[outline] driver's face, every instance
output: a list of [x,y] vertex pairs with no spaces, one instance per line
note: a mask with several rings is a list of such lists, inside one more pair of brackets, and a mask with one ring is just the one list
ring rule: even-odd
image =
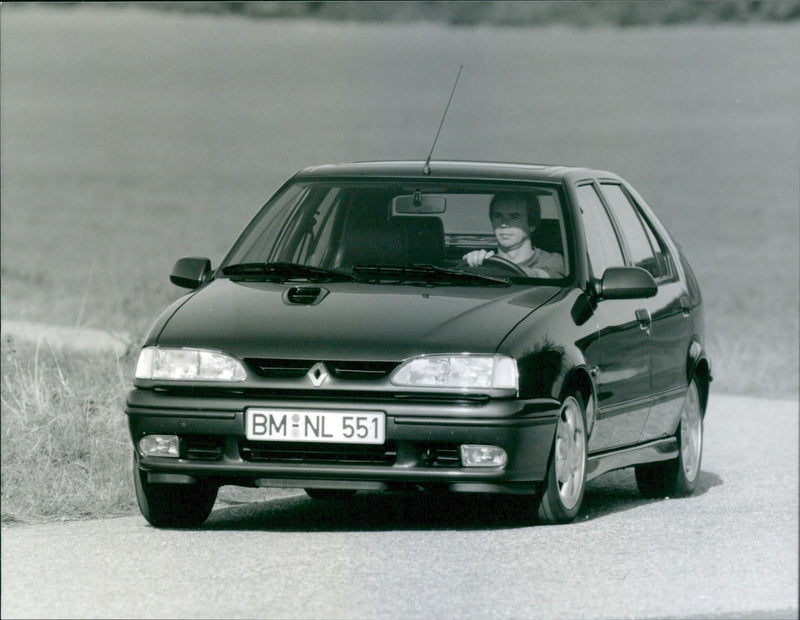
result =
[[491,222],[500,248],[505,251],[513,250],[521,245],[525,240],[530,238],[531,232],[528,222],[527,211],[523,202],[514,200],[499,200],[494,206],[491,215]]

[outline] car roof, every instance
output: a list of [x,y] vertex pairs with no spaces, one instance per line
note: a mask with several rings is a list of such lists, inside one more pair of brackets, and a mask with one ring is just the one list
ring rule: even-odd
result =
[[371,161],[320,165],[306,168],[296,174],[294,178],[345,177],[389,177],[431,179],[447,179],[517,181],[542,181],[551,182],[574,181],[584,178],[603,177],[619,178],[614,173],[582,167],[518,163],[437,160],[429,162],[430,174],[424,174],[423,169],[425,162],[421,160]]

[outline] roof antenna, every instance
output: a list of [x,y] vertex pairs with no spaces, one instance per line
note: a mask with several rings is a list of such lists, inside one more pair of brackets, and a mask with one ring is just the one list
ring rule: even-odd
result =
[[430,176],[430,160],[437,141],[452,99],[459,78],[464,65],[460,65],[457,76],[452,89],[441,121],[435,137],[429,154],[423,166],[423,173]]

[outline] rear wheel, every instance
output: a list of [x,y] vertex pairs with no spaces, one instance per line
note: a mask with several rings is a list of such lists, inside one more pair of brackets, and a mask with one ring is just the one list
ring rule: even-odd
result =
[[681,414],[681,418],[677,435],[679,442],[679,455],[676,459],[636,466],[635,471],[637,485],[641,493],[647,498],[688,496],[694,492],[699,476],[702,453],[703,427],[703,415],[696,381],[694,378],[690,384]]
[[316,500],[337,501],[350,499],[354,496],[356,492],[355,490],[341,489],[326,489],[308,488],[304,490],[308,496]]
[[193,485],[149,483],[147,479],[147,472],[142,472],[138,466],[138,460],[134,454],[133,475],[138,505],[143,516],[153,527],[176,528],[190,528],[199,526],[208,518],[217,497],[218,487],[203,483],[197,483]]
[[587,462],[587,442],[584,404],[579,392],[566,397],[562,404],[558,420],[555,439],[546,480],[543,482],[537,514],[540,522],[548,524],[568,523],[575,519],[580,509],[585,491]]

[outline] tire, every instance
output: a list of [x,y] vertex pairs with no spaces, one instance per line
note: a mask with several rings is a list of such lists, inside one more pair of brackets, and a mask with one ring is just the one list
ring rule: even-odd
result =
[[218,492],[218,487],[202,483],[192,485],[174,484],[157,484],[148,482],[146,472],[142,472],[138,466],[138,460],[134,454],[133,471],[134,483],[138,505],[143,516],[152,526],[162,528],[189,528],[198,527],[207,519],[214,505]]
[[347,500],[353,497],[356,492],[355,490],[341,489],[328,489],[306,488],[305,491],[308,496],[315,500],[328,501],[340,501]]
[[681,418],[676,435],[679,445],[679,458],[666,461],[645,464],[636,466],[635,471],[637,486],[645,498],[680,497],[691,495],[695,491],[699,475],[702,456],[703,428],[703,413],[696,381],[694,378],[690,383],[685,402],[681,412]]
[[572,522],[579,512],[582,503],[586,485],[587,457],[587,441],[585,409],[580,393],[575,393],[564,399],[560,411],[546,479],[542,484],[537,512],[538,522],[546,524],[560,524]]

